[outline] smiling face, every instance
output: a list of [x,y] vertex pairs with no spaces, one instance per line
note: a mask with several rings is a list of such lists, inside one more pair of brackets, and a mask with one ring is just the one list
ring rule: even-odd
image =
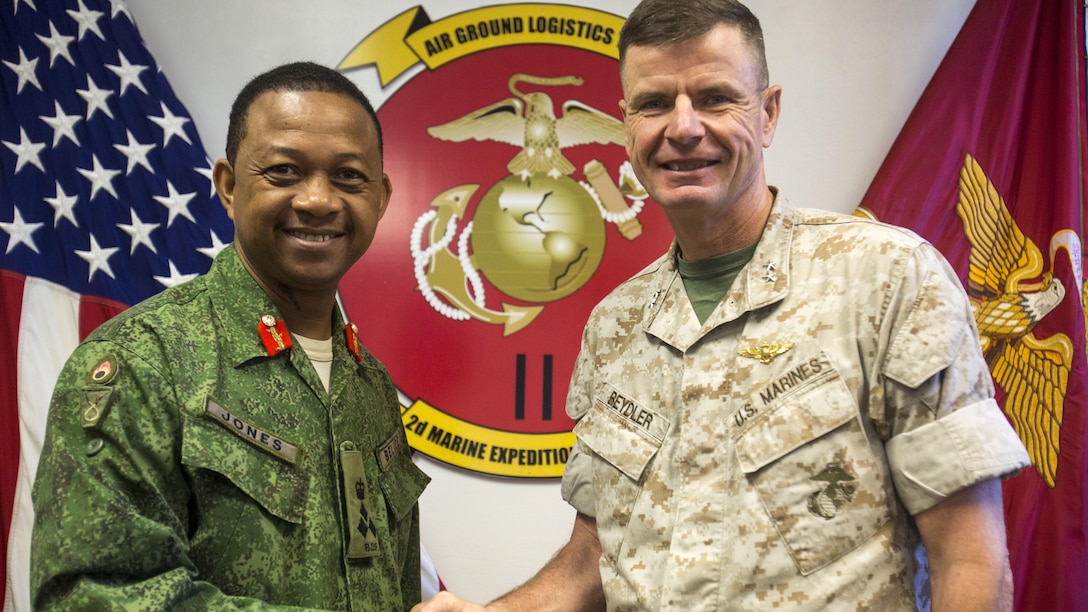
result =
[[703,36],[667,46],[630,46],[621,73],[625,98],[621,103],[625,122],[627,151],[637,177],[674,224],[685,218],[695,219],[742,220],[768,205],[762,149],[771,144],[778,118],[780,87],[760,88],[761,64],[736,26],[719,25]]
[[245,121],[245,137],[241,140],[233,168],[226,160],[219,160],[214,170],[218,194],[235,226],[235,246],[245,267],[277,303],[304,294],[332,297],[342,276],[368,248],[390,199],[391,185],[383,171],[375,122],[358,102],[345,95],[312,91],[270,91],[259,96],[249,109]]

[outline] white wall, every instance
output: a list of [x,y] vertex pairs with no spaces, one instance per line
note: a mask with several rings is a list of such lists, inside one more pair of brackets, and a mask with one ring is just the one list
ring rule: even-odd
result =
[[[749,5],[764,24],[772,82],[783,85],[783,114],[774,145],[767,154],[768,181],[781,187],[795,204],[848,211],[859,202],[912,107],[974,4],[974,0],[750,0]],[[367,33],[408,8],[421,5],[433,20],[475,7],[505,3],[500,0],[312,0],[305,2],[282,0],[128,0],[129,7],[149,47],[193,118],[211,158],[222,156],[229,106],[238,89],[254,74],[288,60],[307,59],[335,67]],[[422,498],[423,539],[449,589],[480,601],[493,598],[526,579],[566,540],[574,514],[560,499],[557,481],[536,482],[481,477],[423,458],[419,464],[435,479]],[[579,4],[626,16],[635,0],[568,0],[563,4]],[[352,74],[379,108],[391,92],[382,90],[373,71]]]

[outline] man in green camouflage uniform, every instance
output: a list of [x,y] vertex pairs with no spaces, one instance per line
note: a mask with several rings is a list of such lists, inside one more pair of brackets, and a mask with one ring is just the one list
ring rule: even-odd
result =
[[368,248],[392,190],[381,164],[380,128],[370,103],[349,80],[332,70],[305,62],[277,68],[254,79],[239,95],[232,110],[226,158],[216,163],[214,178],[221,200],[235,223],[235,242],[219,254],[208,274],[134,306],[97,329],[72,355],[57,383],[33,495],[36,515],[32,544],[32,589],[35,608],[80,610],[269,609],[406,610],[420,599],[418,499],[428,480],[411,461],[394,386],[385,368],[359,344],[356,327],[346,326],[335,304],[336,286],[346,270]]
[[[1009,610],[1012,602],[999,479],[1029,465],[1026,452],[996,403],[969,303],[955,274],[935,248],[908,231],[826,211],[795,209],[765,181],[762,150],[771,144],[779,116],[781,87],[769,85],[760,22],[734,0],[643,0],[625,23],[619,42],[627,148],[636,175],[664,211],[677,237],[669,252],[607,296],[590,316],[566,403],[578,437],[563,476],[562,495],[578,511],[570,541],[532,580],[488,606],[488,610],[915,610],[916,603],[939,610]],[[462,612],[479,609],[446,593],[417,610]]]

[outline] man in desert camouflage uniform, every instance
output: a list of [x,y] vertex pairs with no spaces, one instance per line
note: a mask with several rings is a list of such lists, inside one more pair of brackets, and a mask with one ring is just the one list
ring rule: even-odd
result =
[[[677,240],[664,256],[615,290],[596,307],[586,327],[566,406],[578,437],[563,478],[562,495],[577,511],[572,539],[531,581],[487,607],[496,610],[912,610],[917,606],[960,611],[1011,609],[1011,580],[1005,543],[1000,478],[1028,465],[1027,454],[996,403],[968,301],[952,269],[932,246],[908,231],[834,213],[794,208],[765,180],[762,150],[771,144],[779,115],[781,87],[769,85],[760,24],[745,7],[731,0],[645,0],[632,12],[619,37],[627,149],[637,176],[669,219]],[[474,610],[446,593],[422,610]]]
[[385,368],[359,344],[356,327],[345,324],[334,302],[338,281],[369,246],[392,189],[382,169],[381,136],[375,112],[363,94],[343,75],[313,64],[297,62],[255,77],[240,93],[231,112],[226,158],[217,162],[213,174],[219,196],[235,224],[235,242],[220,253],[206,275],[136,305],[99,328],[73,354],[58,380],[33,495],[36,515],[32,546],[32,589],[35,608],[75,610],[275,609],[406,610],[421,599],[417,500],[428,480],[410,460],[395,389]]

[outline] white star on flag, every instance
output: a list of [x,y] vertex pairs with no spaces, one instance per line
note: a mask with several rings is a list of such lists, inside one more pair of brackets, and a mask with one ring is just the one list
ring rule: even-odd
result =
[[65,36],[60,34],[53,23],[49,23],[50,31],[50,36],[36,35],[38,39],[50,49],[50,68],[52,68],[57,57],[62,57],[68,61],[68,63],[74,65],[74,61],[69,50],[69,45],[75,40],[75,36]]
[[15,165],[14,172],[17,173],[28,163],[32,164],[40,169],[44,172],[44,168],[40,159],[40,152],[45,148],[45,144],[31,142],[24,128],[20,127],[20,139],[19,143],[3,141],[5,146],[17,155],[17,160]]
[[43,115],[38,117],[54,130],[53,147],[56,148],[62,138],[68,137],[76,146],[81,145],[74,131],[74,126],[83,118],[77,115],[68,115],[64,113],[59,101],[54,101],[56,114],[52,117]]
[[34,223],[25,223],[18,208],[13,209],[14,216],[12,222],[8,223],[0,222],[0,228],[7,232],[9,236],[7,249],[5,253],[10,253],[17,245],[22,244],[27,246],[36,253],[40,252],[31,237],[34,232],[45,224],[40,222]]
[[25,53],[20,47],[19,52],[19,59],[18,63],[5,60],[2,62],[8,67],[18,76],[17,93],[21,92],[27,83],[34,85],[37,89],[41,90],[42,88],[36,74],[37,58],[30,60],[26,57]]

